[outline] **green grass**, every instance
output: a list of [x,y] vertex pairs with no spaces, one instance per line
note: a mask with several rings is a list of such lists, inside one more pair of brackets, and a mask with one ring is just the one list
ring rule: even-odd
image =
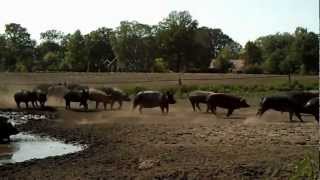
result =
[[[159,90],[164,92],[167,91],[174,92],[177,96],[182,98],[187,96],[188,93],[195,90],[214,91],[212,92],[240,94],[244,96],[252,96],[252,94],[258,94],[278,92],[284,91],[301,90],[319,90],[318,83],[302,83],[295,80],[290,84],[287,82],[279,84],[269,85],[243,85],[245,84],[237,85],[223,85],[221,84],[217,85],[211,84],[213,85],[186,85],[178,86],[162,87],[155,89],[154,88],[151,90]],[[134,94],[140,91],[145,90],[150,90],[152,89],[147,87],[141,86],[133,86],[124,88],[125,91],[130,94]]]
[[293,173],[290,178],[290,180],[297,180],[304,179],[313,180],[317,180],[319,177],[320,170],[319,169],[319,164],[318,159],[313,157],[309,154],[308,154],[301,160],[295,163],[295,168]]

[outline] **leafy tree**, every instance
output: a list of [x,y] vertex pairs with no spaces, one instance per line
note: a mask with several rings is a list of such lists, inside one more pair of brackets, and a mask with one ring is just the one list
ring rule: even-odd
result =
[[[48,67],[49,65],[45,58],[48,54],[50,58],[54,53],[55,58],[57,58],[57,62],[56,63],[60,64],[63,58],[63,54],[64,54],[61,46],[61,42],[64,38],[64,34],[60,31],[56,30],[48,30],[48,31],[40,33],[40,38],[42,41],[36,48],[36,61],[35,63],[38,70],[42,70],[42,71],[50,69],[58,70],[57,67],[53,68],[50,64],[51,68]],[[57,64],[54,66],[58,66]]]
[[113,36],[113,32],[112,29],[107,28],[103,27],[91,32],[87,35],[85,35],[85,38],[86,46],[88,53],[88,60],[90,63],[90,68],[89,66],[90,71],[98,71],[98,72],[107,70],[103,67],[104,60],[108,59],[112,60],[115,56],[112,49],[111,40]]
[[280,50],[277,50],[271,54],[265,62],[264,65],[264,69],[268,72],[274,74],[279,74],[280,72],[280,66],[279,68],[280,62],[286,58],[285,55],[282,50],[278,49]]
[[169,14],[169,16],[159,23],[157,33],[158,33],[157,37],[160,45],[161,51],[169,62],[169,68],[177,72],[187,69],[190,65],[192,61],[193,56],[192,52],[195,45],[194,42],[194,37],[198,24],[198,23],[195,19],[194,21],[188,11],[182,11],[180,12],[174,11]]
[[197,29],[194,40],[196,44],[195,48],[193,48],[193,52],[197,54],[196,55],[193,59],[193,66],[198,68],[202,71],[206,71],[212,59],[216,58],[220,52],[221,51],[226,47],[231,51],[231,56],[227,58],[237,59],[239,57],[239,53],[241,48],[240,44],[234,41],[227,35],[223,33],[221,29],[213,29],[206,27],[202,27]]
[[262,60],[262,56],[261,49],[253,42],[250,41],[246,43],[245,48],[245,64],[248,65],[257,65],[261,64],[263,59]]
[[319,61],[319,45],[318,38],[316,34],[312,32],[308,32],[307,29],[306,29],[299,27],[296,30],[294,34],[295,38],[290,50],[290,56],[295,59],[293,60],[296,61],[300,61],[301,63],[301,70],[302,72],[314,74],[319,72],[319,65],[318,67]]
[[[20,64],[17,68],[18,71],[32,71],[34,57],[34,53],[35,41],[31,40],[30,35],[27,31],[28,30],[20,25],[20,24],[11,23],[5,25],[5,36],[7,43],[6,42],[7,45],[8,55],[5,63],[8,69],[8,70],[13,71],[16,69],[16,64]],[[24,66],[24,68],[20,67]]]
[[48,30],[44,32],[40,33],[40,39],[45,41],[49,41],[59,43],[64,37],[64,33],[60,31],[53,29],[52,30]]
[[227,47],[225,47],[220,53],[214,63],[214,67],[220,72],[221,72],[225,73],[230,71],[231,68],[233,68],[233,64],[230,62],[231,56],[232,58],[231,49]]
[[44,57],[43,59],[45,67],[46,67],[46,70],[53,71],[57,71],[59,67],[60,59],[58,55],[56,53],[52,52],[48,52]]
[[288,33],[284,33],[282,34],[278,33],[274,35],[270,35],[258,38],[255,42],[256,46],[261,50],[264,70],[269,73],[280,74],[286,74],[288,70],[284,71],[285,64],[282,68],[280,68],[280,64],[287,59],[290,51],[290,47],[293,41],[294,41],[294,37],[290,34]]
[[156,42],[154,36],[154,31],[153,27],[133,21],[134,22],[123,21],[117,29],[113,41],[113,49],[119,61],[121,68],[127,71],[151,71],[155,57],[157,47],[156,46]]
[[7,68],[6,63],[8,62],[7,57],[8,56],[7,51],[7,46],[6,46],[7,44],[6,39],[4,35],[0,34],[0,71],[6,71],[6,66]]
[[87,51],[85,42],[84,38],[81,33],[79,29],[72,34],[73,35],[68,36],[67,42],[66,43],[65,58],[63,64],[69,64],[69,68],[71,65],[71,69],[68,70],[77,71],[87,71],[89,66],[89,62],[87,58]]

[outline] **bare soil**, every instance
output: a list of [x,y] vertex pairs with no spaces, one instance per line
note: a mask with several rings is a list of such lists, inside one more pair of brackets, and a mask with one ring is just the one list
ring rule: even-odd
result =
[[[294,122],[289,122],[287,114],[273,111],[269,111],[259,120],[255,115],[257,109],[256,105],[246,109],[236,110],[230,118],[225,117],[226,111],[218,108],[218,115],[201,112],[193,112],[189,103],[182,99],[172,106],[168,115],[161,114],[160,109],[144,109],[143,115],[131,110],[131,104],[127,103],[122,110],[106,111],[101,110],[97,111],[93,110],[86,112],[79,110],[66,111],[61,103],[56,101],[54,105],[58,107],[57,118],[49,120],[31,121],[19,127],[20,130],[31,131],[38,134],[49,135],[67,142],[86,144],[87,148],[83,151],[72,154],[8,165],[0,167],[0,179],[288,179],[294,170],[295,163],[309,153],[313,158],[318,159],[318,125],[311,116],[304,116],[305,122],[301,123],[296,118]],[[13,103],[8,103],[7,107],[14,107]]]

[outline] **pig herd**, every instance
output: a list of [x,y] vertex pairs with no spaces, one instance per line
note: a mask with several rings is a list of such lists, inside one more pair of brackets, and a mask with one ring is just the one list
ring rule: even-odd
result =
[[[294,114],[302,123],[301,113],[306,114],[310,114],[314,116],[317,121],[319,121],[319,92],[312,92],[297,91],[293,92],[288,92],[280,94],[262,97],[260,102],[260,106],[256,115],[260,117],[268,110],[272,110],[289,113],[289,119],[291,122]],[[203,103],[207,105],[207,112],[211,111],[211,112],[215,114],[216,107],[224,108],[228,110],[227,116],[230,116],[234,110],[241,108],[245,108],[250,106],[245,99],[231,95],[229,95],[222,93],[217,93],[206,91],[194,91],[189,94],[189,100],[191,104],[194,111],[198,110],[201,111],[199,104]]]
[[[128,94],[118,88],[111,87],[93,88],[82,86],[72,86],[60,85],[60,87],[48,87],[44,89],[37,88],[31,91],[21,90],[14,95],[14,99],[19,109],[22,103],[24,103],[27,109],[30,102],[33,108],[43,108],[47,100],[47,96],[60,89],[61,91],[60,97],[64,99],[66,109],[71,109],[71,103],[77,103],[86,110],[88,109],[88,101],[95,102],[96,109],[99,109],[99,105],[103,103],[103,107],[106,111],[108,103],[113,110],[115,102],[118,104],[118,109],[121,109],[123,101],[129,101],[131,100]],[[300,121],[303,121],[300,113],[313,115],[318,122],[319,120],[319,96],[318,92],[302,92],[289,92],[270,96],[262,97],[260,103],[259,108],[256,115],[260,117],[267,111],[272,109],[272,110],[289,113],[289,119],[291,122],[294,114]],[[226,117],[232,115],[233,111],[242,108],[251,107],[244,98],[228,94],[197,90],[189,93],[188,98],[194,111],[201,110],[200,105],[201,103],[206,105],[206,111],[215,114],[217,107],[222,108],[227,110]],[[141,91],[134,96],[133,103],[133,110],[138,107],[140,114],[143,108],[147,108],[160,107],[162,113],[169,113],[169,104],[175,104],[176,101],[172,92],[148,91]]]

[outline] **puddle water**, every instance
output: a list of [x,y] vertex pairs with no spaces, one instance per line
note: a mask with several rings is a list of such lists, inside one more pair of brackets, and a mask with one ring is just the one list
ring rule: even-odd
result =
[[0,111],[0,116],[2,116],[8,118],[8,122],[12,123],[13,125],[17,125],[27,123],[27,121],[44,120],[53,117],[49,117],[49,115],[41,114],[29,114],[22,112],[6,112]]
[[11,140],[10,144],[0,144],[0,166],[9,163],[13,163],[26,161],[32,159],[40,159],[45,158],[51,156],[57,156],[66,154],[73,153],[83,150],[85,146],[69,144],[66,144],[60,141],[45,137],[40,137],[35,135],[21,133],[11,136]]
[[[10,136],[11,142],[7,144],[0,144],[0,165],[4,165],[4,164],[21,162],[33,159],[41,159],[52,156],[58,156],[77,152],[82,150],[86,147],[81,145],[67,144],[61,141],[52,138],[46,137],[41,137],[36,135],[24,133],[23,132],[16,135]],[[0,111],[0,116],[8,118],[8,122],[9,122],[15,126],[16,125],[27,123],[28,121],[47,120],[52,117],[42,114],[30,114],[22,112],[10,112]]]

